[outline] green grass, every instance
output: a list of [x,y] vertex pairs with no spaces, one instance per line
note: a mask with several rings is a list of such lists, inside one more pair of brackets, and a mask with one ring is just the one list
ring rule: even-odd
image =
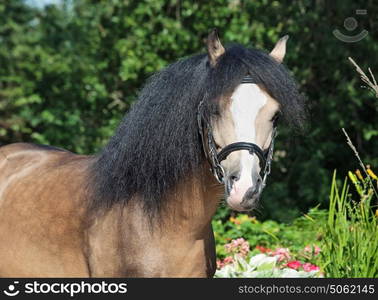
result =
[[328,217],[322,242],[321,258],[323,262],[322,268],[325,272],[327,277],[346,277],[350,278],[361,277],[378,277],[378,234],[377,219],[373,212],[372,201],[374,197],[373,189],[369,185],[364,183],[359,185],[363,190],[357,191],[360,196],[359,201],[353,201],[347,183],[347,178],[340,190],[337,185],[335,172],[332,181]]

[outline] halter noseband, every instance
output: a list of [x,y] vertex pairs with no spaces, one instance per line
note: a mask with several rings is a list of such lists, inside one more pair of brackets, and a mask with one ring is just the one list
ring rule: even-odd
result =
[[[227,145],[218,153],[216,149],[216,144],[214,139],[211,124],[204,118],[203,109],[203,100],[198,104],[197,120],[204,153],[210,165],[213,174],[219,183],[225,183],[224,180],[225,173],[221,163],[224,160],[233,152],[243,150],[247,150],[251,155],[256,154],[259,160],[261,171],[262,183],[260,187],[260,192],[264,188],[267,177],[270,173],[271,169],[271,164],[274,147],[274,140],[277,134],[276,122],[273,123],[273,129],[270,146],[265,152],[256,144],[248,142],[238,142]],[[251,76],[247,75],[242,79],[241,83],[255,83]]]

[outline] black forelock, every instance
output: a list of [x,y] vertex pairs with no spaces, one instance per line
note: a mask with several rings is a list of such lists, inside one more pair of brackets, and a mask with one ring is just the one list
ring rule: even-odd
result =
[[205,106],[205,113],[209,119],[219,114],[219,104],[216,100],[225,94],[233,91],[240,83],[243,77],[248,73],[256,83],[262,84],[272,97],[279,102],[284,117],[293,127],[301,128],[305,117],[305,108],[303,97],[299,94],[297,85],[284,66],[278,63],[263,51],[245,48],[239,45],[232,45],[226,49],[225,54],[220,58],[215,67],[211,67],[206,54],[201,54],[180,60],[152,76],[147,82],[129,113],[124,117],[115,134],[97,157],[91,169],[93,195],[91,203],[93,208],[105,207],[109,208],[118,203],[127,204],[132,197],[137,194],[147,212],[152,215],[159,211],[164,201],[164,193],[175,186],[183,177],[188,176],[197,170],[204,161],[204,156],[197,126],[197,106],[203,99]]

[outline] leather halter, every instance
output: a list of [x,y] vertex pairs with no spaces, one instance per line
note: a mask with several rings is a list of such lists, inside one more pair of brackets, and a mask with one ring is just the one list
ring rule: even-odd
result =
[[[256,144],[248,142],[238,142],[227,145],[218,153],[216,149],[217,149],[213,134],[212,128],[209,122],[204,118],[203,109],[203,100],[198,104],[197,120],[204,153],[210,165],[213,174],[219,183],[224,183],[225,172],[220,163],[227,158],[232,152],[243,150],[247,150],[252,155],[256,154],[259,159],[260,169],[260,175],[262,178],[262,182],[259,191],[261,191],[265,186],[267,177],[270,173],[271,169],[271,164],[274,147],[274,142],[277,132],[276,120],[273,121],[273,129],[270,146],[265,152]],[[255,83],[251,76],[247,75],[242,79],[241,83]]]

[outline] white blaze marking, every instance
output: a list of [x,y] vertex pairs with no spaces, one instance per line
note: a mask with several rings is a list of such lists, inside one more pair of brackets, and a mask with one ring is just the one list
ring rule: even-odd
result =
[[[256,143],[256,137],[255,120],[260,109],[262,107],[266,104],[267,98],[261,89],[255,84],[240,84],[232,95],[231,113],[232,113],[237,141],[235,142],[247,142]],[[241,156],[240,165],[240,172],[241,170],[240,178],[234,185],[236,193],[240,193],[244,195],[245,191],[252,186],[252,171],[255,160],[259,161],[256,155],[251,155],[245,150],[240,151]]]

